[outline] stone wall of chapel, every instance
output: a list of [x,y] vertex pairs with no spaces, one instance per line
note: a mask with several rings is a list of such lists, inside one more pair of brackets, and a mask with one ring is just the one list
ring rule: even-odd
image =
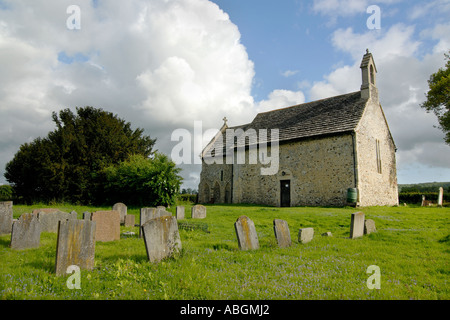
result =
[[[390,205],[398,205],[398,192],[396,168],[395,146],[390,136],[389,129],[385,121],[381,107],[377,99],[369,100],[369,101],[362,118],[356,129],[357,152],[358,166],[358,180],[359,202],[361,206]],[[377,155],[377,139],[379,146],[378,158]],[[381,173],[378,166],[377,163],[381,163]]]

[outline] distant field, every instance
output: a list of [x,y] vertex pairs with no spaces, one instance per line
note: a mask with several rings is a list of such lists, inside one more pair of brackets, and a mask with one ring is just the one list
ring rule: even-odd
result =
[[[207,218],[200,221],[207,224],[209,233],[202,229],[180,230],[183,249],[180,255],[157,264],[148,263],[143,239],[122,236],[121,240],[108,243],[96,243],[94,271],[81,271],[81,290],[69,290],[66,285],[67,277],[56,277],[54,272],[56,241],[56,234],[42,233],[40,248],[14,252],[9,248],[10,236],[0,236],[0,299],[166,299],[170,300],[225,299],[268,299],[450,299],[449,273],[450,247],[449,208],[422,207],[314,208],[309,207],[287,208],[237,205],[207,206]],[[241,215],[246,215],[254,221],[260,242],[260,250],[245,252],[239,251],[233,223]],[[349,240],[350,213],[363,210],[367,218],[375,221],[378,232],[358,239]],[[282,249],[277,247],[273,229],[274,218],[283,219],[288,222],[293,243],[291,247]],[[366,283],[370,275],[365,272],[370,265],[378,265],[381,273],[381,289],[369,290]],[[311,243],[301,244],[297,240],[298,228],[314,227],[315,236]],[[83,211],[93,211],[111,208],[100,208],[60,205],[55,207],[68,212],[76,210],[80,219]],[[14,218],[41,206],[26,206],[14,205]],[[136,224],[139,218],[139,208],[129,208],[128,213],[136,215]],[[138,227],[121,227],[121,232],[132,231],[138,234]],[[327,231],[331,231],[334,237],[321,237]],[[186,205],[186,216],[190,218],[190,207]]]

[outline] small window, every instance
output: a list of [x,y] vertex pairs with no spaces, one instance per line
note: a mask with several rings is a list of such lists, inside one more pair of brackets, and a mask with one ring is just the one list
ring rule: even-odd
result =
[[382,172],[381,154],[380,149],[380,142],[377,138],[376,140],[376,154],[377,168],[377,172],[381,174]]
[[221,170],[221,181],[223,181],[223,178],[224,174],[223,170]]

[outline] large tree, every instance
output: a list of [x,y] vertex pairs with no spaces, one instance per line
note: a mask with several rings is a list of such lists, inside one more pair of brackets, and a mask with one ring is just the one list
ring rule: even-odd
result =
[[445,55],[447,62],[445,68],[440,68],[436,73],[432,74],[428,81],[429,87],[429,92],[426,94],[427,100],[420,106],[428,111],[427,112],[433,111],[438,119],[440,129],[445,133],[445,142],[450,146],[450,50],[449,53]]
[[37,138],[33,142],[22,145],[14,157],[6,166],[5,178],[15,187],[16,194],[27,202],[38,201],[67,201],[75,203],[94,203],[102,200],[100,184],[102,183],[99,172],[110,165],[117,164],[127,159],[130,155],[138,154],[148,158],[153,152],[153,147],[156,140],[144,135],[142,129],[132,130],[131,124],[104,110],[91,107],[76,108],[76,115],[69,109],[62,110],[58,114],[54,112],[52,118],[56,125],[56,129],[48,134],[47,138]]

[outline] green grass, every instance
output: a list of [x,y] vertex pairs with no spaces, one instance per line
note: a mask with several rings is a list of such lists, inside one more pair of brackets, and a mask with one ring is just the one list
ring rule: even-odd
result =
[[[207,219],[197,221],[208,225],[207,231],[203,226],[196,228],[180,228],[183,251],[177,256],[157,264],[148,263],[143,240],[136,237],[122,237],[120,241],[105,243],[97,242],[95,250],[95,268],[91,271],[81,271],[81,290],[71,290],[66,287],[66,276],[56,277],[54,273],[56,242],[56,234],[42,233],[40,248],[13,252],[9,247],[10,235],[0,236],[0,299],[174,299],[178,300],[205,299],[259,299],[434,299],[449,300],[449,255],[450,251],[449,208],[417,207],[373,207],[356,209],[365,212],[366,218],[375,220],[378,232],[353,240],[349,239],[350,213],[357,211],[353,208],[328,208],[322,207],[276,208],[260,206],[230,205],[207,206]],[[240,215],[246,215],[254,221],[261,249],[253,251],[239,251],[233,224]],[[287,220],[293,242],[290,248],[277,248],[273,230],[273,222],[275,218]],[[370,275],[365,272],[370,265],[379,265],[381,273],[381,290],[368,290],[366,283]],[[297,239],[298,228],[314,227],[315,237],[310,243],[300,244]],[[56,207],[68,212],[76,210],[80,218],[83,211],[92,211],[110,208],[101,208],[61,205]],[[38,205],[30,207],[14,205],[14,218],[43,205]],[[129,208],[127,213],[136,215],[136,224],[139,218],[139,208]],[[138,227],[121,227],[121,232],[132,231],[138,234]],[[331,231],[334,237],[322,237],[321,233]],[[190,206],[186,206],[186,216],[190,216]],[[195,222],[188,218],[184,222]]]

